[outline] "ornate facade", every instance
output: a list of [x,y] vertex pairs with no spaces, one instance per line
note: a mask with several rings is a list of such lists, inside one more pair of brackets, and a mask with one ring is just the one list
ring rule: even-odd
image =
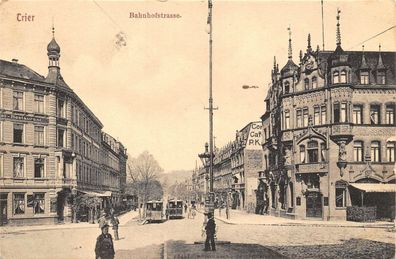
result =
[[262,117],[263,131],[262,145],[264,158],[263,169],[259,176],[259,185],[258,189],[262,190],[261,197],[269,206],[269,212],[274,215],[300,219],[311,218],[326,220],[346,220],[348,207],[356,206],[376,207],[377,218],[394,218],[395,190],[395,138],[396,126],[395,122],[396,92],[396,53],[380,51],[344,51],[341,45],[340,25],[337,21],[337,46],[334,51],[312,50],[310,35],[305,53],[300,52],[300,58],[298,66],[293,61],[292,56],[291,35],[289,39],[289,57],[287,63],[280,71],[275,60],[272,72],[272,83],[266,98],[266,111]]
[[102,131],[103,126],[100,121],[67,84],[61,75],[59,62],[60,54],[60,47],[53,37],[47,48],[49,61],[48,74],[45,78],[31,69],[15,60],[11,62],[0,60],[0,208],[2,223],[21,224],[49,223],[71,219],[72,214],[73,202],[77,196],[88,193],[93,196],[104,197],[110,202],[118,202],[126,182],[126,150],[121,143]]

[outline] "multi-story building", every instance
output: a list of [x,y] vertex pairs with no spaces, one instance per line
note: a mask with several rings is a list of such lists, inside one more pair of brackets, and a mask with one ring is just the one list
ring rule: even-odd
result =
[[396,96],[396,53],[380,51],[344,51],[342,47],[339,19],[337,15],[337,48],[333,51],[313,50],[309,34],[306,54],[300,53],[299,66],[294,63],[292,57],[291,37],[289,36],[289,56],[286,64],[280,71],[275,61],[272,73],[272,83],[266,98],[266,113],[262,116],[264,157],[263,170],[259,176],[260,184],[258,189],[263,190],[261,199],[269,203],[271,214],[300,219],[313,218],[328,220],[346,219],[349,210],[352,206],[363,207],[371,207],[376,209],[377,218],[394,218],[395,192],[395,135],[396,129],[395,118]]
[[100,121],[67,84],[61,75],[59,62],[60,54],[60,48],[53,36],[47,47],[49,63],[47,77],[42,76],[26,66],[14,60],[11,62],[0,59],[0,203],[1,223],[20,224],[48,223],[71,219],[74,197],[86,193],[102,197],[110,197],[114,201],[118,200],[125,184],[126,172],[126,150],[121,143],[102,131],[103,126]]
[[[251,122],[241,130],[237,131],[235,139],[220,149],[215,149],[214,153],[213,172],[215,199],[220,202],[230,201],[230,205],[232,209],[246,210],[252,213],[255,209],[256,199],[257,176],[258,172],[262,170],[262,160],[263,158],[261,146],[261,122]],[[208,166],[199,169],[193,176],[193,182],[204,195],[208,190],[204,189],[208,187],[209,176]]]

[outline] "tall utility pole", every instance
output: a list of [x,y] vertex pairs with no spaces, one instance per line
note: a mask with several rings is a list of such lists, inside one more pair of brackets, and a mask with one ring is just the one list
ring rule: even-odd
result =
[[213,194],[214,196],[213,189],[213,107],[212,84],[212,46],[213,42],[212,37],[212,9],[213,7],[212,0],[209,0],[208,3],[209,13],[208,17],[209,29],[209,109],[208,107],[209,113],[209,151],[210,155],[209,160],[209,172],[210,182],[209,191],[210,203],[212,207],[214,203]]

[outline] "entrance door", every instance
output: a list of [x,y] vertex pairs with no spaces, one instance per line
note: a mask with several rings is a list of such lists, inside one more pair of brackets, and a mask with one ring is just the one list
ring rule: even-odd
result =
[[322,203],[321,196],[319,192],[308,192],[306,198],[306,216],[309,217],[321,218],[322,216]]
[[0,226],[7,224],[7,194],[0,194]]

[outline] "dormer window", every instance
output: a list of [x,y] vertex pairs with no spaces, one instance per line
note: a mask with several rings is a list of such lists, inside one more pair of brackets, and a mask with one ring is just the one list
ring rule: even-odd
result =
[[307,90],[309,89],[309,79],[307,78],[305,78],[304,83],[304,89]]
[[365,84],[363,85],[369,84],[369,72],[367,71],[361,71],[360,74],[360,84]]
[[312,88],[315,89],[318,87],[317,84],[317,77],[313,77],[312,80]]
[[339,72],[338,71],[334,71],[333,74],[333,84],[338,84],[340,81],[339,76]]
[[347,74],[345,70],[343,70],[342,72],[341,70],[340,83],[347,83]]
[[284,93],[287,94],[290,92],[290,84],[287,80],[285,83],[284,89]]
[[377,84],[385,84],[386,82],[386,76],[384,71],[378,71],[377,74]]

